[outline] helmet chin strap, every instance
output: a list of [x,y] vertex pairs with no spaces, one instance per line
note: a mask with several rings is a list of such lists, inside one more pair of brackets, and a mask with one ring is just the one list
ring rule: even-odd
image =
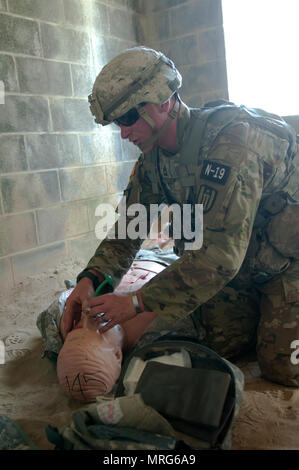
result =
[[144,106],[138,106],[137,109],[139,116],[143,118],[150,126],[152,129],[152,136],[145,142],[139,144],[139,147],[142,151],[149,147],[157,141],[164,133],[169,126],[171,122],[176,116],[180,108],[180,101],[176,98],[175,103],[166,120],[162,127],[158,130],[154,121],[148,114]]

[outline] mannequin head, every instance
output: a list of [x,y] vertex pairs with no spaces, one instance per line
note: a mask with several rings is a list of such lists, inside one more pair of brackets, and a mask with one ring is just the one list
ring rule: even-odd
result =
[[100,395],[106,395],[111,391],[119,376],[121,368],[123,339],[123,332],[120,326],[117,325],[103,334],[99,334],[97,330],[86,328],[79,324],[77,328],[69,332],[62,348],[58,356],[57,365],[57,369],[58,379],[61,386],[69,396],[79,401],[88,403],[96,401],[96,397]]
[[[154,312],[144,312],[132,319],[115,326],[103,334],[99,334],[96,323],[83,315],[80,320],[68,334],[58,356],[57,363],[57,372],[60,385],[70,397],[82,402],[95,402],[97,396],[109,394],[121,373],[122,351],[126,352],[136,345],[137,341],[151,323],[155,317]],[[157,274],[163,270],[166,266],[150,261],[135,261],[129,271],[123,278],[115,292],[123,293],[136,291]],[[61,295],[61,315],[57,323],[61,321],[66,300],[71,293],[72,288]]]

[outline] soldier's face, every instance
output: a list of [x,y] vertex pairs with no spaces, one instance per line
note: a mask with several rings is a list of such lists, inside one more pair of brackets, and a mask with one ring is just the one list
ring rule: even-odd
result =
[[[149,139],[152,135],[153,131],[151,126],[141,117],[133,125],[129,126],[125,126],[121,124],[119,126],[121,130],[121,136],[123,139],[127,139],[135,145],[139,147]],[[167,109],[162,104],[162,106],[155,104],[149,103],[144,106],[148,114],[153,120],[158,130],[162,127],[168,116]],[[156,141],[143,150],[144,154],[150,152],[157,143]]]

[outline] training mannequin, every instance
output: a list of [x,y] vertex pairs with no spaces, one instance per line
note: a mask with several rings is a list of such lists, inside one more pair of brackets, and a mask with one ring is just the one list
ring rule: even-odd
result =
[[67,336],[63,346],[58,356],[57,365],[57,372],[59,383],[68,395],[77,400],[83,402],[91,402],[96,401],[96,397],[100,395],[105,395],[111,392],[120,374],[122,358],[122,350],[128,350],[136,344],[139,338],[152,321],[153,317],[152,312],[144,312],[143,314],[125,323],[121,326],[117,325],[105,333],[100,334],[97,329],[97,325],[92,326],[90,320],[86,321],[86,317],[82,319],[75,329],[72,330]]
[[[99,333],[97,321],[90,318],[82,313],[81,319],[68,334],[58,356],[57,363],[57,374],[60,385],[69,396],[79,401],[88,403],[96,401],[97,396],[110,394],[120,374],[123,352],[131,349],[154,319],[154,312],[143,312],[137,316],[120,325],[116,325],[105,333]],[[123,279],[116,290],[120,293],[138,288],[165,268],[163,265],[149,261],[139,262],[135,261],[132,268]],[[69,289],[65,301],[73,289]]]
[[111,329],[111,334],[105,334],[101,335],[97,331],[82,327],[74,329],[68,334],[65,342],[58,356],[57,365],[57,372],[59,383],[66,393],[73,398],[82,402],[91,402],[96,400],[96,396],[101,395],[105,395],[111,391],[120,373],[122,357],[123,335],[122,329],[116,327]]

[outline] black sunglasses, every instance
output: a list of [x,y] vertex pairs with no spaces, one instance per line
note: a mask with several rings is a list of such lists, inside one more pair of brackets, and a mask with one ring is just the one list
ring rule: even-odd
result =
[[127,127],[131,126],[136,123],[139,118],[139,116],[138,112],[136,108],[133,108],[128,111],[128,112],[116,119],[115,120],[114,122],[119,125],[122,125]]
[[[122,125],[127,127],[131,126],[136,123],[140,116],[136,108],[131,108],[128,112],[113,121],[117,124],[120,125]],[[144,102],[139,105],[143,106],[147,103],[145,102]]]

